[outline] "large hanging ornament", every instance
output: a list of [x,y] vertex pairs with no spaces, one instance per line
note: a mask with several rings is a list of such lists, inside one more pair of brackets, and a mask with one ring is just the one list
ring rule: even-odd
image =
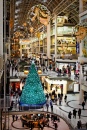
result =
[[30,32],[33,33],[34,29],[33,27],[30,27]]
[[35,5],[37,6],[33,6],[28,13],[28,17],[27,18],[28,22],[32,24],[33,21],[38,20],[38,22],[39,22],[45,25],[46,27],[49,22],[50,18],[50,11],[43,5]]
[[79,26],[77,32],[75,34],[78,42],[80,43],[81,40],[83,40],[87,33],[87,28]]

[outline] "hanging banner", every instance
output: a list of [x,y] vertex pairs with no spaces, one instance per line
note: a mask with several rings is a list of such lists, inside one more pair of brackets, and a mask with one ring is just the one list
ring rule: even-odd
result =
[[76,42],[76,53],[79,54],[80,50],[79,42]]

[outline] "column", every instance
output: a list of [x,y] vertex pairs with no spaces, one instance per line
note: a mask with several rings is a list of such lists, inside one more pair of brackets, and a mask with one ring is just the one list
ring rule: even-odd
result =
[[8,52],[9,60],[11,55],[10,48],[10,40],[7,47],[8,48]]
[[4,56],[3,55],[3,0],[0,0],[0,55]]
[[81,40],[80,44],[79,42],[80,46],[80,52],[79,56],[82,57],[83,53],[82,51],[83,47],[83,41]]
[[[83,77],[82,68],[81,64],[80,66],[80,70],[79,81],[80,87],[79,100],[79,104],[81,104],[83,100],[84,91],[81,89],[81,85]],[[79,14],[83,12],[83,0],[79,0]],[[83,41],[81,40],[79,44],[80,44],[80,52],[79,56],[82,57],[83,53],[82,54],[83,45]],[[79,16],[79,23],[81,23],[80,18]]]
[[[80,97],[79,97],[79,104],[82,104],[83,101],[84,100],[84,90],[83,90],[80,88]],[[80,86],[81,87],[81,86]]]
[[29,49],[27,49],[28,59],[29,57]]
[[83,11],[83,0],[79,0],[79,13],[82,13]]
[[57,15],[55,15],[55,61],[57,57]]
[[39,41],[39,54],[40,52],[40,38],[38,39]]
[[84,96],[83,98],[84,95],[84,92],[81,87],[82,82],[83,78],[82,67],[82,65],[80,65],[80,69],[79,82],[80,87],[79,100],[79,104],[81,104],[83,100]]
[[51,29],[50,28],[50,21],[49,24],[47,26],[47,57],[50,58],[50,45],[51,41],[50,36]]
[[22,60],[22,45],[20,45],[20,57]]

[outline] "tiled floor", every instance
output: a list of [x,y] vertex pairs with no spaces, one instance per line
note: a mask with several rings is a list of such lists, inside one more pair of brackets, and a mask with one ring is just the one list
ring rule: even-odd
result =
[[[70,112],[72,112],[74,108],[76,108],[77,112],[80,107],[82,109],[82,107],[83,106],[79,105],[79,94],[75,94],[77,95],[68,95],[68,98],[67,105],[64,105],[64,104],[58,108],[61,109],[61,110],[64,114],[68,116],[68,112],[72,111]],[[81,115],[81,119],[80,119],[83,125],[84,124],[87,122],[87,102],[85,105],[85,110],[82,110],[82,111]],[[75,120],[73,117],[73,115],[71,121],[72,125],[77,126],[77,121],[79,120],[78,113]]]

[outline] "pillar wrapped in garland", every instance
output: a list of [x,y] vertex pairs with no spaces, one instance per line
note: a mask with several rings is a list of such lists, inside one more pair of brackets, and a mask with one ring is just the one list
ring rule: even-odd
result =
[[32,63],[30,69],[29,74],[28,75],[23,89],[22,92],[20,100],[20,105],[23,106],[35,107],[36,108],[41,107],[45,104],[46,100],[42,85],[38,74],[34,63]]

